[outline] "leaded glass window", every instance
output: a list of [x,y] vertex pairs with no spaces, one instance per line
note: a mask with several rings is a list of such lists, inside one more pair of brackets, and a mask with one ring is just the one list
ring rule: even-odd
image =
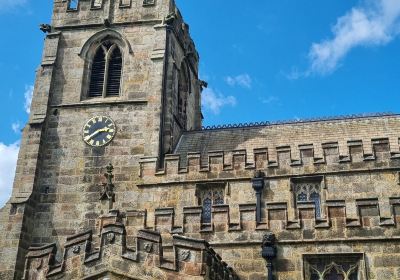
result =
[[296,201],[296,205],[302,202],[310,202],[314,204],[315,205],[315,209],[316,217],[321,217],[321,185],[320,181],[299,181],[294,184],[294,189]]
[[212,186],[208,187],[202,187],[199,191],[200,204],[202,207],[202,223],[211,223],[212,217],[212,206],[215,205],[220,205],[224,204],[224,187],[220,186]]
[[338,255],[323,255],[305,256],[304,270],[305,280],[364,280],[361,267],[361,260],[362,256],[358,254],[350,254]]

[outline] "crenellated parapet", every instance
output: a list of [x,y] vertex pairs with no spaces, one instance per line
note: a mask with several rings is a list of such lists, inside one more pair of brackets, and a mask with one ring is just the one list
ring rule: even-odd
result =
[[400,169],[400,154],[398,137],[356,140],[329,142],[330,143],[318,142],[310,144],[305,143],[294,146],[281,146],[258,148],[251,150],[217,151],[213,151],[206,154],[199,153],[173,154],[166,155],[161,170],[158,164],[158,157],[145,157],[140,160],[140,175],[143,185],[150,184],[206,180],[212,179],[245,178],[251,178],[256,170],[265,170],[268,176],[306,174],[370,170],[377,169],[381,170],[385,168]]
[[162,15],[166,15],[174,5],[172,1],[164,2],[160,2],[153,0],[95,0],[91,1],[83,0],[56,0],[54,3],[53,25],[57,28],[63,28],[76,25],[85,26],[102,25],[119,24],[129,22],[139,23],[148,22],[157,22]]
[[117,275],[127,277],[123,279],[173,279],[189,279],[238,279],[236,275],[205,241],[176,235],[172,236],[172,256],[167,258],[163,250],[163,243],[160,233],[155,231],[142,229],[137,233],[135,248],[127,248],[125,226],[120,223],[107,223],[101,228],[100,239],[100,244],[98,248],[93,248],[92,238],[93,234],[89,231],[69,237],[65,243],[61,261],[57,262],[55,256],[57,252],[56,244],[52,244],[41,247],[30,247],[26,257],[24,280],[57,279],[61,277],[68,279],[91,279],[95,277]]
[[[256,222],[256,204],[240,204],[236,207],[225,205],[213,205],[211,223],[202,223],[202,206],[186,207],[181,210],[181,215],[177,215],[177,211],[173,208],[158,208],[152,213],[145,211],[130,211],[121,214],[121,222],[126,223],[127,230],[133,233],[138,231],[139,225],[160,233],[179,234],[196,238],[205,238],[212,243],[218,243],[236,239],[241,237],[242,241],[254,241],[253,236],[259,241],[264,231],[272,231],[278,236],[280,241],[291,241],[299,239],[306,239],[315,241],[341,239],[362,239],[373,235],[377,238],[400,237],[400,198],[390,198],[389,200],[367,199],[359,199],[352,202],[341,200],[328,200],[324,207],[325,217],[316,217],[315,205],[311,203],[299,203],[295,210],[295,219],[290,219],[287,202],[266,203],[260,224]],[[353,215],[353,204],[355,208]]]

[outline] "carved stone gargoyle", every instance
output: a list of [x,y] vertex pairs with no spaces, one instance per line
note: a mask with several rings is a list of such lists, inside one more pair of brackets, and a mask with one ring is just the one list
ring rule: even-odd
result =
[[168,25],[172,24],[175,20],[176,18],[176,14],[173,12],[169,14],[164,18],[163,23]]
[[39,27],[42,32],[47,33],[51,33],[52,31],[52,26],[49,24],[40,24],[40,26]]

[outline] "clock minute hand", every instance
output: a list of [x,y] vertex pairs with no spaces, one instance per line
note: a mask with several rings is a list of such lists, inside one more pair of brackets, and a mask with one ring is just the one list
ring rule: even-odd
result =
[[91,139],[95,136],[101,132],[105,132],[109,131],[109,128],[107,127],[100,129],[97,130],[87,137],[86,136],[86,141]]

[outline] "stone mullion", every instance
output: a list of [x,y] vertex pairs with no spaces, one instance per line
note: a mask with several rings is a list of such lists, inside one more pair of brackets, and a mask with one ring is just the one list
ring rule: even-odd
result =
[[105,60],[106,58],[105,64],[105,68],[103,80],[103,87],[102,96],[104,99],[107,95],[108,75],[109,69],[109,67],[110,57],[114,49],[115,45],[114,45],[106,52],[105,53]]

